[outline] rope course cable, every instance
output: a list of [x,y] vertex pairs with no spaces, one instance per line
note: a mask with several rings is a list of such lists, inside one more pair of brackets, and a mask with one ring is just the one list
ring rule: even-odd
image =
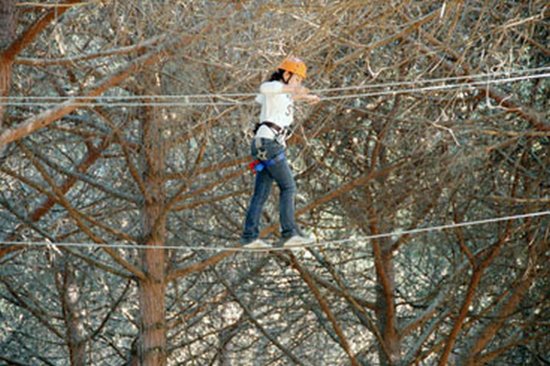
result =
[[419,92],[430,91],[438,91],[459,88],[471,88],[475,86],[479,86],[512,82],[540,78],[546,78],[550,76],[549,72],[544,74],[540,74],[520,77],[501,79],[496,79],[490,80],[456,84],[450,84],[418,88],[401,89],[376,92],[329,97],[321,98],[321,101],[355,98],[375,96],[390,95],[402,94]]
[[[485,73],[452,77],[439,78],[433,79],[420,79],[409,81],[400,81],[377,84],[365,84],[345,87],[318,89],[313,89],[312,92],[322,92],[339,91],[359,89],[372,89],[393,86],[411,85],[418,84],[463,80],[501,76],[510,76],[516,74],[527,74],[534,72],[549,71],[550,67],[541,67],[519,70],[512,70],[504,72]],[[18,96],[0,97],[0,99],[24,99],[47,100],[64,100],[73,98],[86,99],[120,99],[124,100],[156,98],[170,99],[183,97],[192,98],[219,97],[233,97],[254,96],[258,93],[212,93],[210,94],[167,95],[130,95],[126,96],[122,95],[104,96],[80,96],[76,95],[66,96]]]
[[113,249],[138,249],[192,251],[227,252],[264,252],[283,251],[291,249],[303,249],[333,245],[340,245],[348,243],[354,243],[376,239],[437,231],[461,227],[465,227],[528,218],[539,217],[550,215],[550,210],[508,216],[491,218],[447,224],[407,230],[397,230],[390,232],[373,235],[361,236],[352,238],[317,242],[310,244],[295,246],[288,248],[279,247],[265,248],[226,247],[189,246],[161,245],[157,246],[121,243],[101,243],[81,242],[83,243],[37,241],[33,242],[27,241],[6,241],[0,242],[0,245],[18,245],[32,247],[69,247],[92,248],[102,248],[107,247]]
[[515,74],[528,74],[534,72],[542,72],[549,71],[550,67],[541,67],[539,68],[535,68],[520,70],[514,70],[506,72],[485,73],[452,77],[429,79],[422,79],[407,81],[401,81],[376,84],[367,84],[352,86],[335,88],[319,89],[313,90],[316,92],[322,92],[341,91],[363,89],[372,89],[396,86],[403,86],[421,84],[466,80],[484,78],[493,78],[499,76],[506,76],[510,77]]
[[[119,96],[78,96],[74,95],[66,96],[18,96],[0,97],[0,105],[7,106],[41,106],[56,105],[63,101],[81,107],[90,106],[130,107],[149,106],[170,107],[199,106],[221,106],[254,104],[253,101],[230,100],[226,101],[194,101],[195,98],[220,98],[253,97],[257,93],[213,93],[211,94],[174,95]],[[475,86],[505,83],[550,77],[550,73],[542,73],[528,74],[531,72],[549,71],[550,67],[489,74],[480,74],[465,76],[397,82],[378,84],[358,85],[346,87],[311,90],[316,93],[326,93],[350,90],[371,89],[383,88],[450,81],[468,80],[486,78],[485,80],[481,80],[413,88],[383,90],[367,93],[322,97],[322,101],[410,93],[432,91],[440,91],[459,88],[471,88]],[[510,75],[513,74],[527,74],[527,75],[495,79],[495,76]],[[139,102],[120,102],[120,101],[139,100]],[[150,99],[150,101],[143,100]]]

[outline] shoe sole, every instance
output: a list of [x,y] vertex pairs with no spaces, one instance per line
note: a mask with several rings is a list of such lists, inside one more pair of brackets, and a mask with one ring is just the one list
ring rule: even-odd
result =
[[311,245],[315,243],[315,241],[309,241],[305,242],[287,243],[283,244],[283,248],[289,248],[287,249],[298,248],[303,248],[307,246]]
[[272,247],[272,246],[264,242],[256,243],[255,242],[243,246],[243,248],[252,249],[271,249]]

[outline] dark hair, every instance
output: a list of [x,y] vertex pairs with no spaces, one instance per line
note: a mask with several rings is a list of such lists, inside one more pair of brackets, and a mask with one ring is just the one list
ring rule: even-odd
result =
[[286,84],[288,83],[288,79],[286,82],[283,77],[285,70],[281,69],[278,69],[278,70],[274,72],[268,80],[269,81],[280,81]]

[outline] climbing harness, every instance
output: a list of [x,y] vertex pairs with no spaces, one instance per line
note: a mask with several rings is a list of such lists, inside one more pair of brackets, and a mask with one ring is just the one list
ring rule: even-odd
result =
[[283,146],[286,146],[286,142],[292,135],[292,130],[287,127],[282,127],[274,123],[267,121],[265,121],[260,123],[256,123],[256,124],[253,130],[255,136],[261,126],[264,125],[271,129],[275,135],[275,140]]
[[254,143],[257,150],[257,154],[258,159],[254,160],[249,164],[249,168],[251,169],[254,174],[261,171],[265,168],[275,165],[276,163],[285,159],[285,155],[284,151],[281,152],[274,157],[270,159],[268,157],[268,152],[262,144],[261,138],[255,138]]
[[263,161],[267,161],[268,159],[268,157],[267,150],[263,147],[262,142],[260,138],[255,138],[254,141],[255,146],[257,150],[257,152],[256,154],[259,160]]
[[273,158],[268,160],[262,160],[258,159],[253,161],[249,164],[249,168],[251,169],[254,174],[260,172],[266,168],[270,167],[276,164],[276,163],[285,159],[285,155],[284,151],[283,151]]

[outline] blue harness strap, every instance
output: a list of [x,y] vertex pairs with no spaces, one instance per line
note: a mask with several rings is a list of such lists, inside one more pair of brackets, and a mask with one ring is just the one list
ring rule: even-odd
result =
[[273,158],[268,160],[257,160],[251,163],[250,166],[254,173],[260,172],[266,168],[275,165],[276,163],[285,159],[285,155],[284,151],[283,151]]

